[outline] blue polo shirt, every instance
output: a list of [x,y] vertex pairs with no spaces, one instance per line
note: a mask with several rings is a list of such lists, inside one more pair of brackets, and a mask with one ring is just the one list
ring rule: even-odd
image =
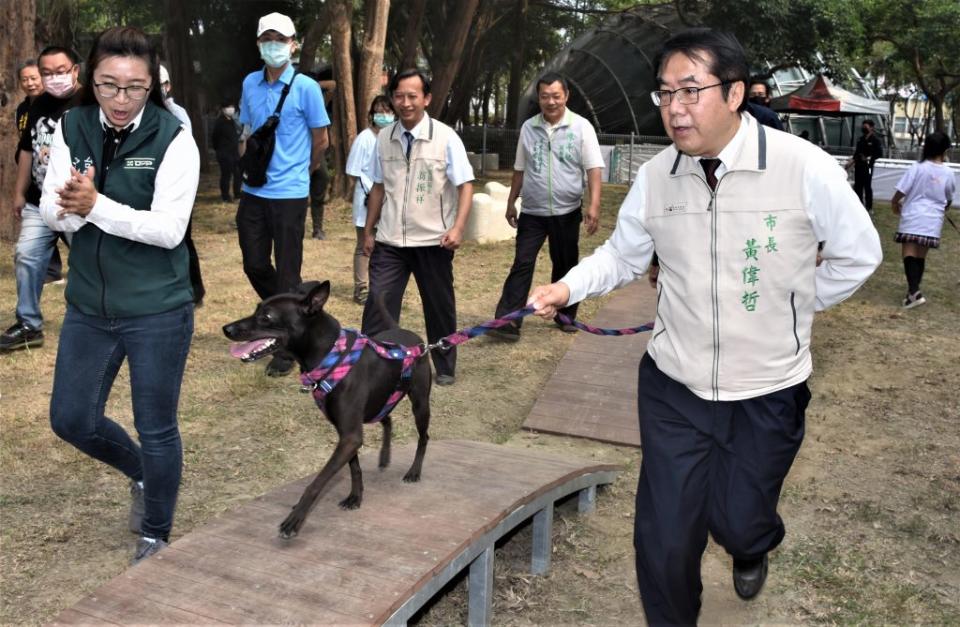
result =
[[[311,129],[330,126],[330,122],[324,104],[320,88],[316,81],[305,75],[298,75],[290,89],[280,114],[280,122],[276,132],[275,149],[267,171],[267,184],[261,187],[242,186],[243,191],[264,198],[279,199],[304,198],[309,195],[309,169],[312,145]],[[260,127],[274,111],[280,98],[283,87],[294,78],[293,64],[289,64],[276,83],[269,84],[266,79],[265,68],[251,73],[243,81],[239,122],[254,130]]]

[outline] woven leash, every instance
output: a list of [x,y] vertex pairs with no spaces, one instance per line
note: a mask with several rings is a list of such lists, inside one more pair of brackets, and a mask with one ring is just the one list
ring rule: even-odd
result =
[[[473,338],[506,325],[515,320],[531,315],[535,311],[533,307],[529,306],[510,313],[500,318],[458,331],[439,340],[432,344],[421,345],[424,353],[437,348],[446,349],[463,343]],[[635,327],[616,329],[612,329],[596,327],[573,320],[564,314],[557,313],[557,318],[562,324],[573,325],[578,329],[595,335],[612,336],[630,335],[650,331],[655,327],[653,322]]]

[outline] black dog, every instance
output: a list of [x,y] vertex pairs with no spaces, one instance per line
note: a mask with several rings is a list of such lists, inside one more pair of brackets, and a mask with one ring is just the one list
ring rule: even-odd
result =
[[[338,505],[345,509],[358,509],[362,500],[363,485],[358,453],[363,441],[363,423],[376,417],[398,385],[402,368],[401,362],[380,357],[368,345],[348,374],[325,398],[326,415],[337,431],[339,440],[332,456],[304,492],[290,515],[280,524],[280,535],[285,538],[295,537],[324,486],[345,464],[349,463],[351,478],[351,493]],[[330,292],[330,281],[303,283],[298,292],[273,296],[260,303],[252,316],[225,325],[222,330],[229,339],[248,343],[231,352],[245,361],[253,361],[280,350],[298,360],[302,372],[308,372],[317,367],[336,342],[341,329],[340,323],[323,309]],[[419,482],[427,442],[430,417],[429,399],[432,381],[429,360],[421,358],[415,363],[408,391],[419,437],[414,463],[404,477],[405,482]],[[385,320],[390,321],[392,327],[372,339],[413,347],[423,342],[416,334],[399,328],[380,300],[378,305]],[[387,467],[390,461],[391,419],[389,415],[382,419],[383,440],[379,461],[380,469]]]

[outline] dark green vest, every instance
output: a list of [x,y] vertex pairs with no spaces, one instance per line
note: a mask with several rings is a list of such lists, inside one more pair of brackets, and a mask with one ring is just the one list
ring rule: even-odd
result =
[[[165,312],[191,301],[192,291],[189,276],[187,248],[183,242],[171,250],[107,234],[93,224],[88,223],[74,234],[70,247],[68,283],[65,294],[67,301],[86,314],[114,318],[140,316]],[[104,132],[96,105],[74,108],[62,117],[64,139],[70,151],[72,165],[82,172],[90,165],[95,166],[98,180],[103,167],[108,167],[100,194],[137,210],[150,211],[154,193],[156,173],[172,140],[181,129],[180,122],[164,109],[147,101],[140,123],[121,145],[110,164],[102,164]]]

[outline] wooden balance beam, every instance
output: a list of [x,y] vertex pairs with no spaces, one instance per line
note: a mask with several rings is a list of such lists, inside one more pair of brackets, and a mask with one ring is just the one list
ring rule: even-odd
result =
[[382,473],[376,469],[376,451],[362,455],[365,487],[363,507],[349,512],[339,509],[336,503],[349,492],[349,473],[344,470],[333,479],[297,537],[286,541],[278,538],[278,527],[313,476],[295,481],[257,498],[174,541],[168,548],[117,576],[56,618],[55,623],[153,624],[158,623],[321,623],[402,625],[465,568],[469,568],[469,625],[490,624],[492,600],[494,546],[496,541],[527,520],[533,519],[532,573],[544,574],[550,567],[553,509],[555,501],[578,492],[580,512],[593,510],[597,485],[612,483],[618,467],[574,460],[531,450],[468,441],[430,441],[420,484],[405,484],[401,479],[413,460],[415,444],[394,448],[392,465]]

